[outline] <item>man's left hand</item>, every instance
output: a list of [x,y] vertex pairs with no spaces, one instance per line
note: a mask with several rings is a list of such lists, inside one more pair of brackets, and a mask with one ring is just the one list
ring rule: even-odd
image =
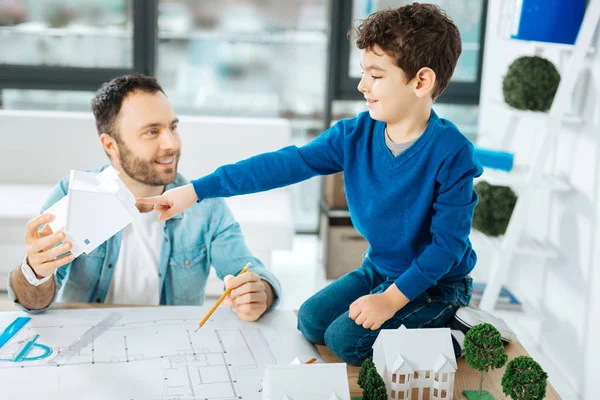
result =
[[226,287],[232,289],[229,295],[224,299],[224,304],[230,306],[240,319],[246,321],[255,321],[270,308],[273,302],[273,290],[271,286],[268,282],[262,280],[256,273],[251,272],[247,272],[236,277],[229,275],[224,278]]
[[361,325],[366,329],[377,330],[388,320],[394,316],[396,312],[406,305],[410,301],[398,289],[394,283],[385,292],[377,294],[371,294],[360,297],[350,305],[349,312],[349,316],[357,325]]

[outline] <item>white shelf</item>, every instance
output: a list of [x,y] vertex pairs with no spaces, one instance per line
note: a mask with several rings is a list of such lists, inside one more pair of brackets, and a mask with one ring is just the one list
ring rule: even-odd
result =
[[[560,253],[556,247],[548,243],[541,242],[531,237],[523,236],[520,240],[515,253],[519,255],[524,255],[550,259],[552,259],[560,257]],[[504,236],[494,237],[490,237],[475,229],[471,229],[470,239],[475,249],[483,247],[484,250],[488,250],[497,251],[501,250]]]
[[[529,167],[525,165],[520,165],[518,164],[513,166],[512,170],[508,172],[489,168],[484,168],[484,172],[480,177],[476,179],[476,183],[480,181],[485,181],[493,185],[506,186],[510,187],[518,193],[528,184],[527,181],[529,171]],[[566,193],[574,190],[567,178],[563,177],[545,175],[537,187],[558,192]]]
[[[576,46],[573,44],[568,44],[548,42],[537,41],[516,39],[502,36],[502,40],[510,42],[519,45],[524,46],[543,49],[565,51],[573,51]],[[595,54],[595,47],[590,47],[588,50],[588,55],[592,55]]]
[[[518,117],[524,116],[530,118],[547,118],[549,114],[548,112],[536,111],[524,110],[520,110],[512,107],[507,104],[502,100],[496,99],[490,100],[490,104],[496,108],[502,111]],[[576,115],[565,115],[562,119],[563,122],[568,124],[575,125],[583,124],[585,121],[583,117]]]

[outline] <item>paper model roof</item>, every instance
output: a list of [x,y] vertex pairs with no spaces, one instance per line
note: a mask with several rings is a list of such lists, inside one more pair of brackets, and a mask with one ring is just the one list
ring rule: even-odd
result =
[[282,399],[297,400],[350,400],[348,380],[345,363],[319,363],[317,364],[293,364],[268,366],[265,370],[265,375],[263,381],[263,400],[278,400]]
[[68,194],[46,211],[55,217],[50,224],[53,231],[62,230],[66,231],[66,239],[74,244],[70,253],[78,257],[82,252],[89,253],[112,236],[127,226],[139,212],[135,205],[135,197],[118,177],[119,173],[114,168],[110,167],[97,174],[78,171],[71,171]]
[[414,371],[434,370],[441,355],[446,359],[451,367],[456,370],[457,366],[449,328],[408,329],[402,325],[399,329],[385,329],[381,330],[372,348],[379,346],[383,346],[385,357],[385,361],[388,371],[393,372],[405,364]]

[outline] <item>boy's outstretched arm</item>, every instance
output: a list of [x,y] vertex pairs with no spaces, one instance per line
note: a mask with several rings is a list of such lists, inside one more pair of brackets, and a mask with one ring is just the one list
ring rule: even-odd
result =
[[152,204],[160,214],[159,220],[168,220],[191,206],[194,202],[209,198],[234,196],[259,192],[286,186],[303,181],[317,175],[329,175],[343,170],[343,146],[345,136],[354,129],[355,119],[340,121],[321,135],[306,145],[299,148],[295,146],[288,146],[274,152],[264,153],[233,164],[221,166],[215,172],[199,179],[193,180],[190,184],[167,191],[160,196],[145,198],[138,198],[137,202],[143,204]]

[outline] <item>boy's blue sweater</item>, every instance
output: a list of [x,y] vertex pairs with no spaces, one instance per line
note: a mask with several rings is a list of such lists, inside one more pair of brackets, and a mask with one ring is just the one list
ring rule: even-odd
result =
[[343,120],[303,147],[289,146],[275,152],[261,154],[235,164],[222,166],[208,176],[191,181],[200,200],[211,197],[225,197],[263,191],[296,183],[315,176],[344,172],[345,188],[351,218],[355,227],[368,241],[370,245],[367,256],[381,274],[394,279],[399,291],[412,300],[439,280],[457,280],[466,276],[476,264],[476,255],[469,240],[473,211],[478,199],[473,187],[473,179],[483,172],[475,156],[473,144],[450,122],[439,118],[432,109],[428,127],[412,146],[394,158],[385,143],[385,123],[373,120],[367,111],[355,118]]

